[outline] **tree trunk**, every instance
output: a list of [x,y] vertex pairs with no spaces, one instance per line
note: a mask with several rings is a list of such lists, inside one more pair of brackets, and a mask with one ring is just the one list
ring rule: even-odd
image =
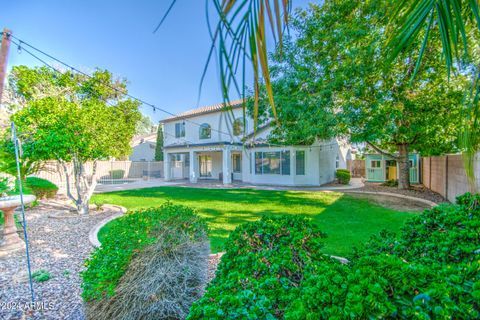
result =
[[410,187],[410,168],[408,156],[408,145],[406,144],[399,144],[398,147],[399,155],[397,159],[399,167],[398,180],[398,189],[403,189],[403,190],[411,188]]
[[73,157],[74,176],[75,180],[75,186],[77,193],[77,198],[74,200],[79,214],[89,214],[89,201],[92,196],[97,183],[96,180],[96,171],[97,163],[95,160],[93,163],[93,173],[91,178],[91,182],[88,181],[89,179],[83,162],[77,158]]

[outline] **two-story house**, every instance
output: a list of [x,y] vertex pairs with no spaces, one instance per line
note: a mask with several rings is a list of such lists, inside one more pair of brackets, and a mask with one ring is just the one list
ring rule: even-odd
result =
[[241,101],[235,101],[227,108],[222,104],[204,107],[188,111],[161,121],[164,134],[164,166],[165,180],[188,179],[192,184],[202,180],[219,180],[228,185],[234,181],[256,184],[300,186],[318,186],[333,181],[335,177],[335,170],[339,168],[346,168],[346,160],[351,158],[350,145],[337,139],[333,139],[329,141],[320,141],[308,146],[289,146],[273,145],[268,143],[268,136],[272,128],[268,125],[257,129],[255,135],[253,129],[254,123],[252,118],[248,116],[244,117],[244,112]]

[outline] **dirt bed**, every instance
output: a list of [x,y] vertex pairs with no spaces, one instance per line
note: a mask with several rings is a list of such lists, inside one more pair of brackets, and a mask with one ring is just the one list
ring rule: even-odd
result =
[[385,195],[375,194],[367,194],[348,192],[344,192],[347,194],[355,198],[364,199],[368,199],[373,202],[378,204],[381,206],[399,211],[406,212],[420,212],[431,207],[428,204],[418,201],[411,200],[403,198]]
[[419,198],[431,201],[435,203],[443,203],[448,201],[439,194],[432,191],[422,186],[413,186],[408,190],[400,190],[395,187],[391,187],[383,186],[378,183],[373,183],[365,182],[365,186],[355,190],[357,191],[380,192],[385,192],[403,195],[413,197]]

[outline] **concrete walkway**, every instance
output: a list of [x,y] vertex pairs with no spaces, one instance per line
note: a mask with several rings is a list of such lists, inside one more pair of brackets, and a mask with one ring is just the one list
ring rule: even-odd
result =
[[235,182],[229,185],[224,185],[218,181],[204,181],[194,184],[190,183],[185,180],[175,181],[169,181],[167,182],[162,179],[157,179],[146,181],[141,180],[129,183],[110,185],[98,185],[94,193],[100,193],[118,191],[127,190],[148,188],[164,186],[175,186],[199,188],[226,189],[232,189],[236,188],[243,189],[274,190],[282,190],[289,191],[287,190],[304,191],[334,191],[351,190],[361,188],[365,185],[364,184],[361,178],[352,178],[349,185],[341,186],[326,186],[322,187],[310,186],[282,186],[260,185],[256,185],[238,182]]

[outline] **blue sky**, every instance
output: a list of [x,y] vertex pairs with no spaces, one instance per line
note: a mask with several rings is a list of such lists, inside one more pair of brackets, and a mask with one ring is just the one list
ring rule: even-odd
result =
[[[200,79],[211,43],[208,33],[205,12],[205,0],[178,0],[170,15],[160,29],[154,35],[153,31],[170,3],[170,0],[152,1],[106,0],[102,1],[86,0],[69,1],[37,0],[16,0],[3,3],[0,12],[1,27],[9,27],[16,36],[82,70],[88,72],[97,67],[110,70],[114,75],[128,78],[130,93],[173,113],[177,113],[197,107]],[[213,104],[221,101],[221,97],[215,65],[212,63],[202,90],[199,105]],[[9,67],[24,64],[31,66],[40,64],[25,52],[18,54],[16,47],[11,47],[9,58]],[[157,121],[167,116],[160,112],[152,113],[150,109],[141,108],[142,112]],[[308,2],[318,2],[305,0],[293,0],[294,7],[305,7]]]

